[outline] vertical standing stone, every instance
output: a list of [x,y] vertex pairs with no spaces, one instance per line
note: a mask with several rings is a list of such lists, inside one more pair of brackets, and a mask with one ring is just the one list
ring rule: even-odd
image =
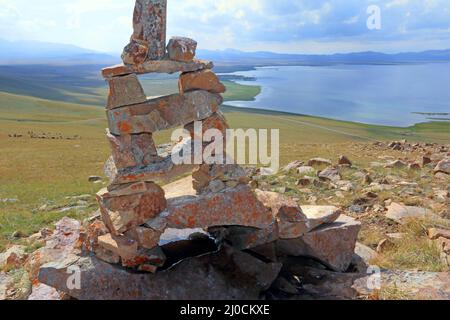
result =
[[144,103],[147,99],[147,98],[137,76],[134,74],[119,77],[115,77],[108,79],[109,89],[110,87],[109,94],[107,104],[107,109],[112,109],[116,108],[135,104]]
[[136,0],[133,21],[133,27],[134,31],[129,45],[125,48],[123,57],[125,63],[132,64],[142,63],[142,54],[146,54],[143,47],[147,46],[147,60],[159,60],[163,58],[165,54],[166,42],[166,30],[167,8],[167,0]]

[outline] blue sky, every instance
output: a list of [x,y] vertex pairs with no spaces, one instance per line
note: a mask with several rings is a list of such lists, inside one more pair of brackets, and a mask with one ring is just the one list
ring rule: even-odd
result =
[[[450,0],[169,0],[168,36],[178,35],[191,37],[197,40],[201,49],[217,49],[234,48],[249,51],[263,50],[294,53],[328,53],[373,50],[387,52],[415,51],[450,48]],[[0,38],[11,40],[33,40],[71,44],[101,51],[118,53],[128,41],[132,28],[131,24],[134,0],[0,0]],[[366,22],[368,18],[367,9],[369,5],[377,5],[381,10],[382,30],[368,30]]]

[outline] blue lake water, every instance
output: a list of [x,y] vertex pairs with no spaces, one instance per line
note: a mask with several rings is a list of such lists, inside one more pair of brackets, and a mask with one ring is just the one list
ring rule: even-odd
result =
[[[426,121],[428,116],[414,114],[414,112],[437,113],[450,113],[450,63],[432,63],[416,65],[355,65],[321,66],[317,67],[307,66],[262,67],[255,70],[231,73],[233,75],[251,77],[256,80],[235,82],[246,85],[261,85],[262,93],[256,97],[256,101],[233,101],[226,104],[242,107],[274,110],[373,124],[399,126],[407,126]],[[437,115],[431,117],[442,118],[450,118],[450,115]]]

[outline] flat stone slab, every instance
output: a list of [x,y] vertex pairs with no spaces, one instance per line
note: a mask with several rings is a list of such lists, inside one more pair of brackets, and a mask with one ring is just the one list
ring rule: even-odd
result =
[[152,181],[153,182],[169,182],[175,178],[182,176],[187,173],[191,172],[195,169],[196,165],[175,165],[170,156],[159,162],[140,168],[130,168],[114,172],[111,177],[111,184],[116,185],[138,182]]
[[[93,256],[83,257],[72,255],[62,262],[49,263],[41,268],[39,276],[40,282],[50,286],[79,300],[257,300],[262,291],[267,290],[278,275],[281,269],[281,264],[275,263],[265,263],[248,254],[226,247],[219,252],[200,257],[187,259],[167,270],[152,274],[144,274],[127,271],[126,269],[103,262]],[[81,289],[73,288],[68,288],[67,283],[73,272],[68,272],[70,267],[76,267],[80,269]]]
[[265,229],[271,226],[275,221],[271,212],[258,200],[249,186],[245,185],[240,185],[235,188],[230,188],[218,193],[205,194],[197,196],[184,196],[168,199],[168,205],[166,210],[162,215],[167,219],[169,228],[183,229],[202,228],[224,226],[238,226],[251,227],[261,229]]
[[403,223],[407,220],[413,218],[433,218],[437,217],[428,209],[419,207],[407,206],[397,203],[393,203],[388,207],[388,211],[386,217],[399,223]]
[[171,74],[179,72],[192,72],[207,69],[212,69],[214,66],[211,61],[198,60],[194,59],[193,61],[187,62],[181,62],[179,61],[167,60],[147,61],[141,64],[135,65],[128,65],[120,64],[102,69],[102,75],[105,79],[113,77],[126,75],[134,73],[136,74],[159,73],[167,73]]
[[115,109],[107,112],[110,132],[115,135],[121,135],[147,133],[152,133],[185,125],[198,120],[203,120],[211,116],[216,112],[223,101],[222,97],[217,94],[213,94],[206,91],[199,90],[182,95],[178,94],[171,95],[149,100],[145,103]]
[[308,232],[322,225],[326,224],[330,224],[336,221],[342,213],[342,210],[336,207],[332,206],[301,206],[303,213],[307,218]]
[[361,224],[355,220],[347,216],[341,215],[333,224],[326,224],[297,239],[289,240],[279,240],[277,243],[277,250],[283,254],[293,256],[300,256],[309,257],[317,259],[335,271],[344,272],[348,269],[354,255],[358,235],[361,228]]

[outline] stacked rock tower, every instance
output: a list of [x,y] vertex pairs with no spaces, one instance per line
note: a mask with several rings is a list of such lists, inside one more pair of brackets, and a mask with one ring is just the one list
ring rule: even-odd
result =
[[[103,69],[103,75],[109,84],[110,90],[106,109],[109,125],[107,136],[111,146],[115,169],[110,171],[110,185],[97,194],[102,216],[81,230],[79,240],[71,253],[61,261],[44,265],[39,271],[39,281],[74,298],[83,300],[102,299],[112,300],[207,299],[225,300],[262,298],[278,285],[291,265],[297,268],[297,261],[289,260],[291,256],[312,258],[333,271],[345,272],[352,263],[358,234],[361,227],[357,221],[343,215],[338,208],[327,206],[299,206],[296,200],[277,193],[256,189],[258,182],[248,178],[247,170],[235,164],[174,164],[171,154],[197,143],[198,136],[202,134],[195,122],[202,122],[202,130],[215,129],[223,133],[229,127],[219,108],[225,88],[212,70],[213,63],[195,59],[196,41],[185,38],[172,38],[166,47],[166,30],[167,0],[136,0],[133,35],[122,56],[124,64]],[[137,76],[145,73],[180,73],[178,94],[147,99]],[[156,131],[185,127],[187,135],[172,150],[157,148],[152,136]],[[79,272],[80,286],[69,286],[74,266]],[[226,151],[218,148],[215,153],[221,152],[225,159]],[[203,148],[210,146],[201,139]],[[187,178],[175,179],[188,173]],[[188,157],[196,156],[196,151]]]
[[[152,136],[155,132],[184,126],[191,134],[191,138],[195,138],[194,121],[202,121],[203,130],[217,129],[223,132],[229,127],[219,107],[223,101],[221,95],[226,89],[212,70],[213,63],[194,59],[197,43],[191,39],[179,37],[172,38],[166,47],[166,26],[167,0],[137,0],[133,20],[134,31],[129,44],[125,47],[122,57],[124,64],[104,69],[102,73],[109,85],[109,95],[106,108],[109,125],[107,136],[111,146],[116,170],[111,179],[111,184],[97,195],[105,228],[97,226],[98,237],[90,246],[99,259],[114,264],[120,264],[125,267],[153,273],[165,263],[165,256],[159,245],[160,238],[166,229],[209,228],[231,225],[273,229],[273,215],[257,199],[248,185],[245,170],[235,165],[174,165],[169,154],[160,156]],[[148,100],[136,75],[149,73],[180,73],[179,93]],[[166,199],[166,192],[156,183],[170,180],[190,170],[194,170],[191,190],[170,199]]]

